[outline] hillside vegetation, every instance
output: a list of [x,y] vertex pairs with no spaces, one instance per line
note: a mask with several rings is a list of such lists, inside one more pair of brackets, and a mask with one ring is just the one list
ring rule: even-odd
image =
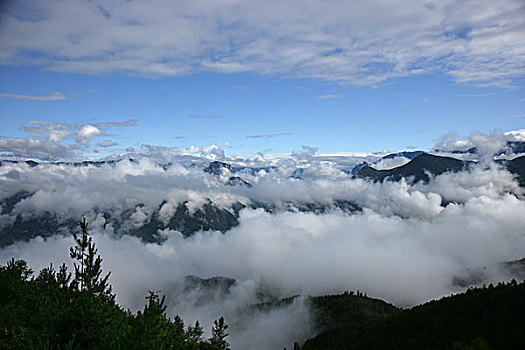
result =
[[57,271],[52,265],[41,270],[36,277],[25,261],[12,259],[4,266],[0,266],[0,349],[169,349],[192,350],[200,349],[221,350],[229,349],[226,330],[228,328],[222,317],[215,321],[211,338],[207,340],[203,339],[203,330],[199,323],[185,328],[183,321],[178,315],[173,320],[166,316],[165,298],[151,291],[146,298],[147,302],[143,310],[136,314],[123,310],[115,301],[115,297],[108,282],[109,273],[102,277],[101,267],[102,259],[98,254],[92,239],[87,232],[87,224],[83,220],[81,234],[75,237],[76,245],[71,248],[70,254],[75,263],[75,270],[73,274],[68,272],[65,263]]
[[302,348],[303,350],[360,349],[525,349],[525,283],[519,284],[514,280],[507,284],[500,284],[477,289],[470,289],[465,293],[448,297],[406,310],[385,317],[350,324],[330,329],[307,341]]

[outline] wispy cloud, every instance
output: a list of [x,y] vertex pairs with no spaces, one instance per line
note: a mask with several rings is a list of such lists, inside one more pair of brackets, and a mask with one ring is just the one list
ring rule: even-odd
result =
[[105,140],[102,142],[97,143],[97,146],[100,147],[106,148],[118,145],[119,144],[110,140]]
[[[24,6],[6,6],[0,14],[0,21],[9,28],[9,35],[1,38],[2,64],[36,66],[49,70],[101,74],[120,71],[152,77],[181,75],[204,72],[274,74],[296,78],[310,78],[356,86],[376,86],[394,79],[434,71],[449,75],[455,82],[481,86],[523,86],[525,71],[523,38],[525,34],[525,8],[520,1],[506,0],[476,2],[476,11],[472,11],[470,2],[456,0],[429,4],[415,0],[360,2],[314,0],[300,3],[269,0],[262,2],[216,1],[212,7],[202,0],[181,1],[175,8],[170,0],[156,0],[147,3],[116,1],[108,5],[72,0],[69,7],[57,2],[33,2]],[[39,20],[33,21],[34,14],[38,14]]]
[[492,96],[497,95],[494,93],[482,93],[478,94],[459,94],[456,96],[461,97],[481,97]]
[[522,103],[520,102],[525,102],[525,98],[521,99],[517,101],[519,102]]
[[138,119],[129,119],[129,120],[122,122],[101,122],[93,124],[94,125],[98,127],[113,127],[117,126],[123,127],[132,126],[136,126],[138,121]]
[[283,136],[291,136],[292,134],[288,132],[284,132],[282,133],[267,134],[261,135],[252,135],[246,136],[246,138],[251,139],[269,138],[273,138]]
[[189,118],[199,119],[207,118],[214,119],[218,118],[222,118],[225,116],[219,115],[190,115]]
[[519,118],[525,118],[525,113],[517,113],[513,114],[505,114],[504,117]]
[[67,98],[68,97],[61,92],[54,92],[53,94],[41,96],[24,94],[1,93],[0,94],[0,98],[7,99],[19,99],[28,100],[43,101],[62,100],[66,100]]
[[324,94],[326,95],[322,95],[315,97],[318,99],[338,99],[343,97],[343,95],[339,94]]

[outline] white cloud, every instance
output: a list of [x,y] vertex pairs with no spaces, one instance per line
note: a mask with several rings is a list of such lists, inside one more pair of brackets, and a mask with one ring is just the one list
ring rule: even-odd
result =
[[412,159],[410,159],[406,157],[400,156],[398,157],[382,159],[372,165],[374,169],[381,170],[385,170],[395,168],[403,165],[408,163]]
[[[518,141],[525,141],[525,133],[523,129],[519,130],[514,130],[503,132],[499,129],[495,129],[489,133],[476,132],[469,135],[466,140],[459,139],[459,135],[456,131],[451,131],[439,138],[434,146],[434,149],[444,152],[461,151],[466,151],[475,147],[478,155],[474,156],[477,160],[481,154],[484,159],[490,159],[500,151],[502,151],[508,155],[512,152],[507,146],[507,142]],[[469,157],[469,155],[467,154],[463,156]],[[461,157],[461,155],[457,155],[456,156]]]
[[109,140],[105,140],[102,142],[97,143],[97,146],[105,148],[110,147],[117,145],[119,144]]
[[66,100],[67,98],[63,93],[59,92],[56,92],[46,96],[39,96],[24,94],[1,93],[0,94],[0,98],[22,99],[27,100],[49,101],[54,100]]
[[518,141],[525,142],[525,129],[519,129],[521,130],[516,130],[505,132],[504,135],[508,137],[511,141]]
[[343,95],[339,94],[324,94],[326,95],[322,95],[315,97],[318,99],[338,99],[343,97]]
[[[477,197],[462,205],[451,204],[432,220],[410,220],[380,215],[372,211],[350,216],[335,212],[321,215],[310,213],[280,213],[272,215],[261,210],[246,210],[242,213],[239,226],[223,234],[219,232],[201,232],[186,240],[175,232],[166,232],[168,239],[163,245],[144,244],[137,238],[126,236],[118,238],[99,232],[105,223],[102,216],[90,222],[95,241],[104,260],[103,269],[112,272],[110,281],[122,306],[135,310],[142,308],[147,290],[161,290],[166,293],[170,316],[178,312],[188,324],[198,318],[208,330],[213,319],[223,315],[230,322],[231,344],[243,344],[255,332],[266,335],[258,345],[278,340],[285,341],[298,340],[288,332],[308,326],[308,311],[299,304],[292,308],[279,311],[279,315],[246,315],[239,321],[239,313],[245,305],[257,302],[257,286],[266,286],[277,297],[286,297],[300,293],[307,295],[321,295],[359,289],[370,296],[382,298],[401,306],[408,306],[462,290],[451,282],[455,276],[462,276],[468,269],[486,266],[486,278],[483,283],[499,281],[508,277],[494,266],[498,263],[522,257],[525,244],[523,232],[525,204],[513,196],[505,195],[499,198]],[[69,261],[68,248],[72,243],[72,238],[59,236],[46,240],[36,239],[28,243],[21,243],[0,250],[0,259],[5,262],[12,257],[26,259],[35,271],[53,262],[55,266]],[[195,305],[196,297],[189,292],[174,292],[170,287],[186,275],[232,277],[239,281],[239,285],[231,289],[231,295],[224,298],[213,298]],[[279,320],[296,320],[292,323],[279,322]]]
[[168,76],[210,71],[227,73],[246,72],[318,79],[358,86],[376,85],[393,78],[437,71],[450,75],[457,82],[485,86],[521,86],[523,81],[525,45],[525,9],[521,1],[511,0],[451,1],[426,3],[412,0],[380,1],[362,3],[331,1],[266,1],[262,3],[250,1],[218,1],[200,0],[171,2],[166,0],[144,1],[87,2],[76,0],[64,4],[58,1],[34,2],[21,5],[15,2],[5,7],[0,22],[0,63],[14,65],[37,65],[50,70],[98,74],[119,71],[150,76]]
[[71,124],[50,122],[48,121],[29,121],[20,128],[23,130],[31,133],[35,133],[44,135],[47,140],[51,142],[59,142],[66,138],[70,135],[74,134],[75,126]]
[[[133,126],[137,125],[137,119],[132,119],[122,122],[102,122],[91,124],[87,124],[79,126],[74,124],[60,123],[48,121],[38,121],[34,120],[26,122],[20,129],[32,134],[24,139],[12,137],[6,137],[6,140],[0,140],[0,154],[7,156],[25,158],[30,158],[53,161],[60,160],[69,160],[76,159],[83,154],[93,138],[106,135],[105,129],[113,127],[118,127]],[[110,147],[118,144],[110,140],[106,140],[96,145],[100,147]]]
[[87,147],[89,144],[89,142],[92,138],[105,135],[105,134],[102,130],[92,125],[88,124],[86,125],[82,125],[78,131],[77,131],[75,139],[77,143],[82,144],[82,145]]
[[[522,258],[525,250],[525,205],[523,193],[510,173],[494,164],[474,167],[470,172],[444,174],[432,178],[429,183],[411,184],[405,181],[377,183],[352,178],[338,167],[346,158],[315,156],[315,148],[305,147],[305,153],[277,161],[258,158],[257,164],[277,166],[277,170],[262,170],[253,175],[248,171],[240,175],[254,185],[250,188],[222,185],[215,177],[201,170],[209,161],[198,157],[220,150],[218,146],[181,150],[151,146],[146,150],[171,157],[172,165],[166,170],[158,164],[158,159],[138,156],[132,161],[122,161],[109,165],[79,167],[47,164],[31,167],[24,163],[4,163],[0,168],[0,199],[21,190],[37,193],[16,205],[10,217],[48,212],[57,214],[60,221],[87,216],[96,243],[104,260],[103,269],[112,271],[111,282],[122,305],[133,310],[142,308],[147,290],[161,290],[167,294],[170,316],[180,312],[187,324],[199,319],[208,330],[213,319],[224,315],[230,325],[232,348],[251,348],[247,341],[256,336],[260,344],[282,349],[289,340],[298,340],[307,335],[309,312],[300,301],[288,308],[241,317],[240,313],[246,305],[260,301],[259,287],[266,287],[278,298],[299,294],[322,295],[357,289],[405,307],[461,290],[451,282],[455,276],[462,276],[470,270],[486,266],[484,283],[498,281],[509,277],[495,266],[499,262]],[[229,208],[234,202],[272,204],[276,209],[271,213],[261,210],[245,209],[241,213],[238,226],[226,232],[199,232],[185,240],[179,232],[166,230],[161,233],[168,239],[162,245],[145,244],[135,237],[120,236],[113,225],[101,212],[106,212],[119,221],[124,210],[131,210],[130,222],[118,222],[126,229],[143,225],[163,202],[159,219],[168,223],[179,204],[187,201],[190,208],[195,209],[207,202],[207,197],[220,208]],[[38,270],[52,262],[56,266],[69,261],[68,248],[72,243],[71,237],[56,236],[12,245],[0,250],[0,263],[13,257],[27,259],[33,269]],[[189,273],[200,277],[223,276],[235,278],[240,283],[230,290],[231,295],[195,305],[195,295],[189,292],[177,292],[173,285]],[[282,210],[292,203],[332,204],[342,200],[353,202],[364,208],[362,212],[351,214],[334,209],[321,213]],[[303,180],[288,179],[289,174],[300,165],[304,169]],[[10,221],[7,215],[0,215],[0,225]],[[457,202],[443,207],[442,200]]]
[[453,131],[449,131],[449,132],[441,136],[434,145],[434,149],[437,149],[441,151],[452,151],[456,150],[465,151],[473,147],[473,145],[470,141],[466,140],[458,140],[459,136],[458,132]]
[[250,135],[245,137],[251,139],[268,138],[273,138],[281,136],[288,136],[292,135],[291,133],[287,132],[284,132],[280,133],[269,134],[259,135]]
[[39,140],[30,136],[24,139],[10,138],[6,140],[0,140],[0,154],[13,157],[48,160],[70,159],[75,157],[75,148],[69,145],[62,145],[58,143],[44,140]]

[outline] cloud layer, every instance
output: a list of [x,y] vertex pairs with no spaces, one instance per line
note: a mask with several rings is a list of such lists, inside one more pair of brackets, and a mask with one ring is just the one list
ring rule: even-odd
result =
[[[100,165],[43,164],[33,167],[26,163],[3,162],[0,168],[0,200],[19,191],[28,191],[35,194],[20,201],[7,213],[0,207],[0,228],[10,226],[19,214],[23,218],[56,215],[58,221],[77,220],[84,215],[104,262],[104,269],[112,271],[111,282],[122,305],[135,311],[142,308],[147,290],[161,290],[167,294],[170,315],[181,314],[188,325],[199,319],[207,330],[214,319],[224,315],[229,326],[232,348],[249,349],[290,347],[292,343],[313,335],[310,311],[302,298],[273,311],[246,313],[246,305],[297,295],[324,295],[357,289],[400,306],[409,306],[462,290],[455,282],[458,278],[476,283],[496,282],[513,278],[499,263],[523,258],[525,254],[525,195],[510,172],[492,162],[481,162],[468,171],[443,174],[432,178],[428,183],[392,182],[375,183],[351,177],[347,172],[358,161],[352,158],[315,156],[315,149],[306,147],[304,152],[282,159],[240,158],[232,162],[237,172],[222,167],[215,175],[204,171],[210,161],[191,152],[217,152],[217,147],[174,154],[168,149],[151,147],[149,157],[134,152],[134,161],[126,160]],[[117,234],[116,226],[105,214],[117,219],[130,210],[129,221],[120,223],[124,231],[146,224],[156,211],[164,223],[172,217],[178,205],[185,202],[191,212],[209,201],[229,211],[238,201],[248,206],[240,212],[239,225],[224,232],[200,231],[186,239],[177,231],[166,229],[156,232],[167,239],[161,244],[147,244],[134,236]],[[52,262],[56,266],[69,261],[68,249],[73,243],[71,236],[56,235],[49,238],[15,243],[0,250],[0,263],[13,257],[25,259],[37,271]],[[202,290],[180,288],[181,281],[187,274],[201,277],[224,276],[237,280],[227,293],[217,293],[202,302]],[[226,185],[233,174],[250,182],[252,187]],[[345,201],[363,207],[362,211],[352,212],[333,205]],[[47,124],[34,123],[27,127],[48,128]],[[471,275],[478,271],[483,271],[478,280]]]
[[479,85],[520,86],[523,80],[525,47],[525,7],[520,0],[484,1],[437,1],[424,2],[405,0],[358,3],[334,1],[264,1],[183,1],[120,1],[108,2],[75,0],[65,4],[59,1],[10,2],[3,5],[0,29],[0,63],[10,65],[38,65],[50,70],[100,74],[115,71],[122,71],[149,76],[169,76],[208,71],[225,73],[248,72],[296,77],[314,78],[358,86],[376,85],[393,78],[429,72],[443,72],[458,82]]
[[[309,310],[301,303],[271,312],[247,315],[242,312],[245,305],[261,302],[258,292],[263,285],[278,298],[287,297],[298,293],[316,295],[339,293],[345,290],[362,290],[370,296],[382,298],[401,306],[407,306],[462,290],[453,284],[453,276],[468,277],[468,270],[486,266],[483,284],[510,278],[495,264],[522,257],[525,246],[524,223],[525,203],[507,194],[497,200],[486,197],[475,198],[463,205],[450,205],[432,220],[410,219],[381,215],[371,211],[349,216],[338,212],[323,214],[285,212],[273,215],[260,210],[243,210],[239,226],[224,234],[217,232],[203,232],[185,240],[178,232],[166,232],[168,239],[163,245],[143,244],[138,238],[126,236],[117,239],[94,228],[102,222],[92,221],[95,241],[104,259],[104,269],[112,271],[111,282],[121,304],[134,310],[141,308],[148,289],[161,290],[167,294],[171,315],[180,313],[189,324],[198,318],[207,329],[218,316],[225,316],[230,326],[232,348],[258,349],[267,346],[290,346],[292,341],[309,336]],[[6,248],[0,252],[0,259],[6,260],[13,256],[27,259],[35,270],[45,266],[52,261],[55,265],[68,260],[68,247],[73,244],[70,237],[56,236],[45,241],[38,239]],[[238,281],[228,295],[197,303],[197,291],[177,292],[172,289],[173,284],[190,274],[203,277],[228,276]]]

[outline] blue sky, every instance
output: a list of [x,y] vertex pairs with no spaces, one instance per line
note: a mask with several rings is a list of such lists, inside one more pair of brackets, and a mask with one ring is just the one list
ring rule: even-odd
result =
[[336,1],[284,2],[270,1],[264,6],[251,1],[159,1],[104,2],[75,0],[67,3],[30,1],[8,2],[2,8],[0,27],[0,151],[4,156],[37,157],[54,160],[72,157],[93,157],[122,152],[130,146],[152,145],[172,147],[219,145],[229,154],[287,152],[300,149],[302,145],[317,147],[319,152],[371,152],[381,150],[430,149],[443,134],[453,131],[462,139],[474,132],[523,130],[525,117],[525,6],[519,1],[503,1],[497,6],[488,1],[437,3],[400,0],[362,5]]

